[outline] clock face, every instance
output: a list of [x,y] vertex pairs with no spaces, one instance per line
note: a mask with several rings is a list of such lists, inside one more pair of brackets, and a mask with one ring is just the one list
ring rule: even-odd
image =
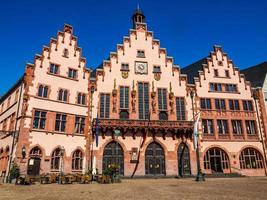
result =
[[147,74],[148,72],[147,63],[145,62],[140,62],[136,61],[135,64],[135,73],[140,74]]

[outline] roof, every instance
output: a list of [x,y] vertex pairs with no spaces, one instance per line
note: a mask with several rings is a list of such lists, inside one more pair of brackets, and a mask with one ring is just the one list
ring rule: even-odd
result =
[[247,81],[251,81],[250,82],[253,88],[254,87],[263,87],[263,86],[265,79],[267,71],[267,62],[263,62],[263,63],[247,68],[243,70],[241,70],[241,73],[244,74]]
[[206,57],[205,57],[201,59],[196,62],[185,67],[181,69],[181,73],[184,74],[186,74],[188,79],[188,83],[193,84],[194,84],[194,77],[198,77],[198,71],[203,70],[202,64],[207,64],[207,62]]
[[8,91],[1,97],[0,98],[0,104],[15,90],[20,86],[23,80],[24,76],[25,75],[21,76],[21,77]]

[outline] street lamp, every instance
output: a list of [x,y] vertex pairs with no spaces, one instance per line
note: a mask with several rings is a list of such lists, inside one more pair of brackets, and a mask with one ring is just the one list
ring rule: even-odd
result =
[[22,159],[25,159],[26,155],[26,147],[24,145],[22,148]]
[[[196,137],[196,141],[195,139],[196,145],[195,143],[196,148],[196,152],[197,164],[197,174],[196,181],[205,181],[204,175],[203,174],[201,170],[200,162],[199,147],[199,135],[198,131],[195,133],[196,132],[192,133],[196,135],[193,136]],[[194,103],[194,92],[192,91],[191,90],[190,95],[192,104],[193,118],[195,124],[195,120]]]

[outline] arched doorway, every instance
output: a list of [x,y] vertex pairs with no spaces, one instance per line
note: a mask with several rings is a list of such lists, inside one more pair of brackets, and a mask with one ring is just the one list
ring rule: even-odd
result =
[[178,148],[178,171],[180,176],[189,175],[191,174],[190,157],[190,154],[188,146],[184,143],[181,143]]
[[103,158],[103,166],[102,171],[106,171],[104,170],[108,169],[109,165],[114,164],[118,164],[119,168],[119,174],[123,176],[124,174],[124,155],[123,150],[120,144],[114,141],[109,143],[108,143],[104,149]]
[[213,148],[212,148],[207,151],[204,157],[204,168],[208,170],[211,170],[212,173],[223,173],[225,169],[226,170],[230,169],[229,158],[226,152],[221,149],[217,147]]
[[39,147],[33,147],[35,148],[31,149],[29,158],[28,162],[28,166],[27,173],[29,175],[36,176],[40,174],[40,168],[42,152]]
[[145,174],[148,175],[164,175],[166,174],[165,167],[165,159],[164,150],[158,143],[154,142],[150,143],[152,144],[149,144],[146,150],[145,155]]

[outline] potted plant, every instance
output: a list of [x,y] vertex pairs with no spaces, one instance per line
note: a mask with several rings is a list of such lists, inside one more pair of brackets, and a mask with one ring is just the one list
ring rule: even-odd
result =
[[20,171],[19,166],[15,163],[13,163],[10,170],[9,175],[9,183],[15,183],[16,181],[20,176]]

